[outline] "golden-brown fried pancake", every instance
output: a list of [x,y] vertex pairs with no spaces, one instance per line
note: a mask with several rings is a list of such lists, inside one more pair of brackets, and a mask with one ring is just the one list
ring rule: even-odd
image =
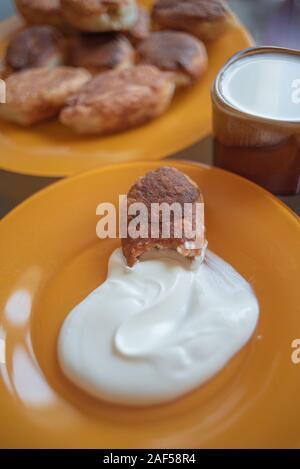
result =
[[77,69],[69,67],[59,67],[52,69],[42,67],[23,71],[12,74],[6,81],[6,104],[0,104],[0,118],[11,122],[15,122],[24,126],[28,126],[55,116],[63,106],[67,98],[79,90],[91,77],[89,73],[83,69]]
[[69,51],[69,64],[73,66],[86,68],[92,73],[98,73],[113,69],[125,68],[133,64],[135,59],[135,51],[126,37],[119,33],[102,33],[100,34],[81,34],[73,37],[70,42]]
[[151,28],[151,18],[149,13],[141,4],[138,8],[138,15],[137,19],[131,28],[127,31],[125,33],[128,38],[133,45],[136,45],[140,41],[147,38],[149,36]]
[[162,29],[172,29],[186,31],[196,36],[205,42],[211,41],[224,33],[227,28],[233,23],[233,17],[223,0],[157,0],[153,8],[152,17],[156,24]]
[[62,4],[62,9],[65,19],[74,27],[81,31],[92,32],[100,32],[125,30],[131,27],[137,19],[137,8],[135,0],[61,0]]
[[153,32],[149,37],[140,43],[137,49],[139,62],[154,65],[160,69],[166,71],[174,72],[177,86],[184,85],[189,85],[201,77],[207,68],[207,55],[205,46],[200,40],[184,32],[172,31]]
[[[123,253],[127,261],[128,266],[132,267],[143,254],[156,249],[165,250],[173,250],[185,257],[192,258],[200,255],[205,246],[205,234],[204,221],[202,218],[200,226],[196,226],[196,203],[203,204],[203,198],[199,187],[190,178],[180,171],[172,167],[162,167],[154,171],[149,172],[138,180],[130,189],[127,196],[128,208],[135,203],[142,203],[147,207],[148,213],[148,218],[145,222],[145,227],[150,236],[145,238],[140,237],[136,238],[131,237],[128,230],[128,237],[122,239],[122,245]],[[170,207],[175,203],[181,207],[181,214],[176,218],[175,214],[168,224],[168,229],[170,234],[170,238],[164,238],[164,221],[161,215],[158,219],[158,237],[151,237],[151,226],[153,226],[153,219],[151,215],[153,208],[152,204],[166,204]],[[192,224],[196,234],[191,238],[186,238],[184,230],[182,230],[182,237],[176,237],[176,231],[175,226],[184,225],[183,221],[185,212],[184,209],[185,204],[191,204],[192,216]],[[127,229],[134,216],[128,214],[127,223]]]
[[60,115],[60,122],[72,128],[79,133],[94,134],[108,134],[125,130],[142,124],[162,114],[168,107],[173,96],[175,86],[172,77],[152,66],[146,65],[138,65],[127,69],[105,72],[97,76],[85,86],[74,96],[68,100],[67,107],[63,109]]
[[27,22],[31,24],[44,25],[46,24],[58,27],[65,27],[65,22],[62,16],[61,7],[61,0],[15,0],[16,7]]
[[5,60],[7,65],[14,71],[18,71],[29,68],[40,67],[53,67],[63,65],[65,58],[65,40],[59,30],[51,26],[32,26],[18,33],[11,41],[7,50]]

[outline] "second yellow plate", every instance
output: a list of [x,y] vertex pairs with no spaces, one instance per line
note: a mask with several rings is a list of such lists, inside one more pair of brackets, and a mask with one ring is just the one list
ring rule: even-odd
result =
[[[201,81],[192,88],[177,95],[170,109],[166,114],[150,123],[134,130],[103,138],[78,136],[55,121],[48,122],[29,129],[24,129],[15,125],[0,122],[0,168],[20,173],[42,176],[69,176],[88,169],[114,163],[149,160],[159,160],[194,143],[208,134],[211,129],[211,115],[210,88],[216,74],[226,60],[239,50],[252,45],[248,32],[238,22],[223,36],[208,46],[209,63],[209,69]],[[20,26],[20,21],[16,18],[0,25],[0,52],[4,50],[8,39]],[[140,3],[151,6],[152,0],[144,0]]]

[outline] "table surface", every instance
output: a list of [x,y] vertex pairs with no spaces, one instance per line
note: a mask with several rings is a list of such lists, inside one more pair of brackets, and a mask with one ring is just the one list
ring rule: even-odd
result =
[[[262,45],[275,45],[295,48],[299,49],[300,45],[300,0],[228,0],[231,7],[246,26],[252,35],[257,44]],[[57,180],[53,178],[40,178],[15,174],[0,170],[0,217],[4,216],[8,212],[26,198],[37,191]],[[211,136],[182,151],[170,156],[170,158],[185,159],[210,164],[212,160],[212,141]],[[13,1],[9,0],[0,0],[0,21],[7,18],[14,13]],[[282,200],[300,216],[300,196],[294,197],[286,197]]]

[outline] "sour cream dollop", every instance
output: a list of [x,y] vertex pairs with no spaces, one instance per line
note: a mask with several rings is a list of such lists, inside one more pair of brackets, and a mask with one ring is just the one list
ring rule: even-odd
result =
[[117,249],[110,257],[107,280],[70,312],[63,325],[58,340],[58,356],[62,370],[70,380],[91,395],[110,402],[137,406],[157,404],[173,400],[198,387],[217,373],[249,340],[256,326],[259,314],[259,305],[251,286],[227,263],[208,250],[204,263],[191,263],[183,258],[162,252],[138,263],[133,270],[127,268],[121,249]]

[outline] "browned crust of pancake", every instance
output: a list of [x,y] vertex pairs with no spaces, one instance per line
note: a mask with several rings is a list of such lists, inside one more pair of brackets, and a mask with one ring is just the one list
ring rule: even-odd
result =
[[107,134],[125,130],[144,123],[163,113],[169,105],[174,91],[174,83],[170,75],[162,72],[153,66],[145,65],[139,65],[124,69],[104,72],[94,78],[75,95],[67,101],[67,105],[60,115],[60,119],[62,123],[73,128],[79,133],[88,133]]
[[61,5],[61,0],[16,0],[16,4],[21,7],[25,7],[39,12],[43,12],[51,14],[52,13],[60,13]]
[[162,70],[187,74],[191,81],[197,80],[204,72],[207,68],[207,55],[205,46],[200,40],[184,32],[172,31],[153,32],[149,37],[140,43],[137,49],[138,53],[138,60],[142,63],[146,63],[154,65]]
[[161,18],[165,16],[174,19],[188,18],[192,20],[201,20],[214,21],[218,19],[226,17],[228,14],[228,9],[222,0],[159,0],[154,4],[153,11],[154,18]]
[[55,91],[58,87],[68,93],[69,81],[74,79],[83,75],[87,76],[88,74],[85,70],[68,67],[58,67],[52,70],[48,70],[47,68],[39,68],[31,70],[28,70],[13,74],[8,78],[7,83],[8,100],[12,98],[18,101],[25,101],[29,98],[38,100],[39,96],[55,96]]
[[70,8],[75,12],[73,13],[81,14],[85,16],[94,15],[100,14],[108,12],[112,13],[115,10],[119,10],[120,7],[128,5],[129,1],[127,0],[61,0],[62,6],[64,8]]
[[214,39],[224,32],[232,22],[232,16],[227,6],[223,0],[158,0],[153,7],[152,16],[155,23],[162,29],[171,29],[187,31],[205,41],[209,41]]
[[61,65],[64,60],[65,52],[65,44],[64,39],[59,30],[51,26],[33,26],[22,31],[15,36],[11,41],[8,47],[5,58],[7,65],[16,71],[22,70],[28,68],[48,66],[51,62],[55,61],[55,65]]
[[[151,203],[166,203],[170,205],[174,203],[179,203],[183,209],[185,203],[189,203],[194,204],[203,202],[203,198],[199,188],[190,178],[180,171],[172,167],[162,167],[154,171],[149,172],[138,180],[131,188],[128,193],[128,207],[132,204],[138,202],[143,203],[147,207],[149,216],[148,223],[150,224]],[[185,246],[186,239],[172,237],[172,233],[174,233],[174,221],[171,220],[170,233],[171,233],[171,239],[163,239],[161,235],[163,227],[161,221],[159,228],[160,238],[141,238],[135,239],[128,237],[122,239],[122,245],[123,253],[127,261],[128,266],[132,267],[142,255],[154,249],[169,249],[176,250],[185,257],[192,258],[201,253],[201,248],[193,249],[187,249]],[[128,224],[134,217],[129,215],[127,219]],[[199,233],[200,237],[204,236],[204,233]]]
[[136,21],[132,27],[125,33],[128,38],[132,44],[136,45],[140,41],[145,39],[149,36],[151,29],[151,17],[149,11],[142,6],[140,4],[138,7],[138,16]]
[[48,24],[59,27],[63,27],[65,23],[62,17],[61,6],[61,0],[15,0],[16,7],[29,24]]
[[19,123],[23,125],[29,125],[47,119],[56,115],[63,106],[68,97],[79,90],[90,78],[90,74],[84,69],[77,69],[69,67],[59,67],[52,69],[42,67],[23,71],[12,74],[6,81],[6,104],[0,105],[0,118]]
[[71,39],[69,49],[69,64],[76,67],[82,67],[86,68],[93,73],[99,73],[103,71],[119,68],[121,68],[132,65],[135,59],[135,52],[127,38],[123,35],[119,33],[103,33],[99,34],[81,34],[76,36]]
[[137,9],[135,0],[62,0],[62,12],[67,22],[79,31],[92,32],[100,32],[121,31],[126,30],[132,26],[137,17]]

